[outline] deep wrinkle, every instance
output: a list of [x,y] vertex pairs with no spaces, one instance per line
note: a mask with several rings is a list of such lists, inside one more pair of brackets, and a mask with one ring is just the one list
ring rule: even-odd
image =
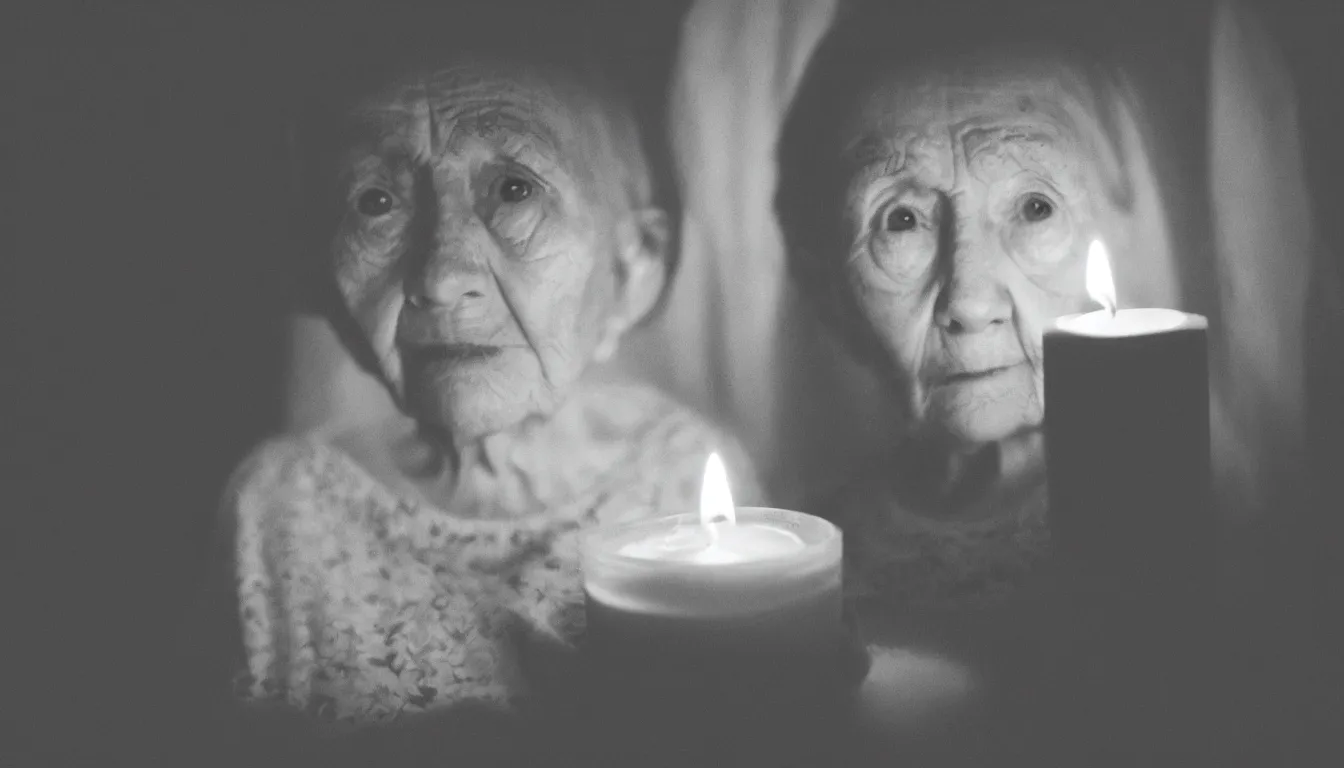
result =
[[[428,147],[428,161],[434,168],[449,163],[451,157],[472,154],[472,142],[478,139],[491,145],[494,162],[501,154],[518,163],[519,148],[537,152],[537,143],[556,156],[561,155],[554,131],[543,121],[526,117],[507,99],[488,100],[462,108],[454,106],[433,107],[434,96],[429,76],[422,76],[423,94],[418,112],[423,116]],[[553,388],[556,384],[536,339],[525,323],[517,322],[520,309],[500,273],[501,266],[493,259],[472,259],[468,268],[488,272],[508,313],[527,346],[538,359],[540,372],[546,384]],[[518,243],[502,238],[492,227],[485,228],[490,239],[506,258],[528,256],[539,225],[534,226],[525,241]],[[528,181],[543,187],[542,193],[550,193],[549,185],[539,179],[529,177]],[[463,197],[475,197],[478,191],[468,184]],[[474,210],[465,217],[478,217]],[[484,261],[483,269],[476,261]],[[533,170],[529,176],[540,175]],[[445,121],[451,126],[444,130]],[[564,173],[557,165],[554,170]],[[542,254],[542,258],[555,254]]]

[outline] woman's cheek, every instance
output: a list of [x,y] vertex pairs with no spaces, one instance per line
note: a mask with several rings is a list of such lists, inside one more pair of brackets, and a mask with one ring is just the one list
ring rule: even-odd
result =
[[404,250],[399,228],[390,227],[373,229],[366,226],[342,228],[333,242],[335,272],[338,284],[347,301],[353,304],[366,305],[394,288],[400,291],[400,282],[396,265],[399,255]]
[[525,255],[508,259],[497,268],[496,276],[519,325],[528,338],[544,343],[537,351],[547,357],[570,357],[576,330],[588,323],[588,313],[604,314],[609,311],[609,297],[595,292],[596,256],[601,244],[551,220],[543,223],[532,232]]
[[591,284],[591,262],[586,263],[571,248],[576,244],[570,241],[570,247],[558,247],[550,252],[550,258],[530,263],[520,263],[511,278],[514,295],[526,294],[519,300],[516,318],[523,332],[532,342],[548,381],[554,385],[564,387],[581,373],[596,342],[597,334],[610,310],[610,301],[604,302]]
[[915,289],[925,279],[935,259],[937,246],[930,232],[922,228],[916,231],[894,235],[878,232],[869,239],[867,247],[869,255],[868,262],[874,266],[881,280],[891,292],[905,293]]
[[849,279],[852,291],[862,312],[877,333],[889,342],[895,341],[891,337],[907,327],[918,313],[922,287],[926,280],[925,271],[917,259],[902,259],[896,254],[875,252],[878,244],[869,242],[864,244],[849,262]]
[[1045,289],[1053,291],[1057,290],[1060,278],[1068,274],[1077,258],[1072,228],[1067,221],[1062,219],[1041,224],[1030,224],[1016,223],[1008,224],[1004,240],[1004,247],[1024,274]]
[[542,205],[515,206],[497,211],[490,224],[491,229],[512,258],[526,260],[543,257],[547,250],[548,223],[554,219],[547,216]]
[[397,218],[389,217],[388,221],[374,222],[367,222],[351,216],[341,226],[337,239],[338,247],[346,260],[360,264],[366,269],[375,270],[384,268],[394,261],[406,229],[404,223]]

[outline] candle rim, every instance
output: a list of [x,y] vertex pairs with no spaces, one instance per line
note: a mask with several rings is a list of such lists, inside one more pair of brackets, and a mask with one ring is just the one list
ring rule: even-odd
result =
[[1132,338],[1186,330],[1207,330],[1208,322],[1205,316],[1169,308],[1138,307],[1118,309],[1115,314],[1117,318],[1123,315],[1129,317],[1141,316],[1154,319],[1161,318],[1165,323],[1151,329],[1132,330],[1124,333],[1108,333],[1089,328],[1081,322],[1085,318],[1108,315],[1107,310],[1095,310],[1087,312],[1073,313],[1057,317],[1052,322],[1048,330],[1080,336],[1102,339],[1115,339]]
[[[630,565],[656,563],[663,569],[748,571],[756,568],[776,569],[780,563],[795,559],[805,561],[814,558],[817,552],[838,544],[842,547],[842,533],[837,526],[825,519],[793,510],[769,507],[737,507],[737,524],[769,523],[759,518],[765,514],[775,513],[799,518],[821,534],[813,538],[791,530],[800,540],[801,545],[796,550],[760,559],[721,563],[701,563],[672,560],[662,560],[620,553],[620,549],[632,541],[621,541],[622,534],[629,534],[644,528],[654,528],[665,525],[674,526],[680,522],[701,525],[699,513],[681,513],[651,518],[644,518],[598,527],[585,532],[582,543],[584,557],[598,557],[605,561]],[[617,541],[621,542],[605,548],[600,544]]]

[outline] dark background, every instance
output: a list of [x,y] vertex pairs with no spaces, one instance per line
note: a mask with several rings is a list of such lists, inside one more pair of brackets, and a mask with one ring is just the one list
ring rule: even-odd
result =
[[[0,744],[29,746],[74,757],[121,755],[132,765],[160,707],[170,706],[161,689],[176,622],[203,574],[205,548],[220,488],[242,453],[279,422],[283,311],[289,300],[289,202],[283,122],[313,48],[341,19],[331,3],[89,3],[8,4],[0,14],[3,88],[0,92],[5,332],[4,459],[4,647]],[[1344,150],[1337,137],[1344,78],[1344,24],[1337,2],[1277,2],[1264,14],[1297,77],[1318,221],[1337,254],[1344,239],[1340,187]]]

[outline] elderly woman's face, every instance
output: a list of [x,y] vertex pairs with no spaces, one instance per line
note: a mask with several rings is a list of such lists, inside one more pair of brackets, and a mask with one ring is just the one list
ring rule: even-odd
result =
[[411,414],[466,439],[498,431],[534,413],[549,413],[605,342],[648,309],[649,299],[632,309],[627,301],[634,279],[661,284],[661,262],[644,248],[634,223],[610,124],[588,93],[558,78],[541,78],[521,67],[473,64],[447,67],[400,80],[361,102],[348,114],[339,188],[345,206],[335,243],[336,283],[376,355],[391,386]]
[[1039,424],[1042,417],[1041,336],[1046,320],[1084,306],[1082,267],[1092,216],[1088,164],[1077,130],[1080,103],[1046,65],[1003,66],[975,67],[887,79],[869,92],[846,133],[846,202],[847,272],[859,310],[867,318],[892,362],[916,428],[961,444],[994,441]]

